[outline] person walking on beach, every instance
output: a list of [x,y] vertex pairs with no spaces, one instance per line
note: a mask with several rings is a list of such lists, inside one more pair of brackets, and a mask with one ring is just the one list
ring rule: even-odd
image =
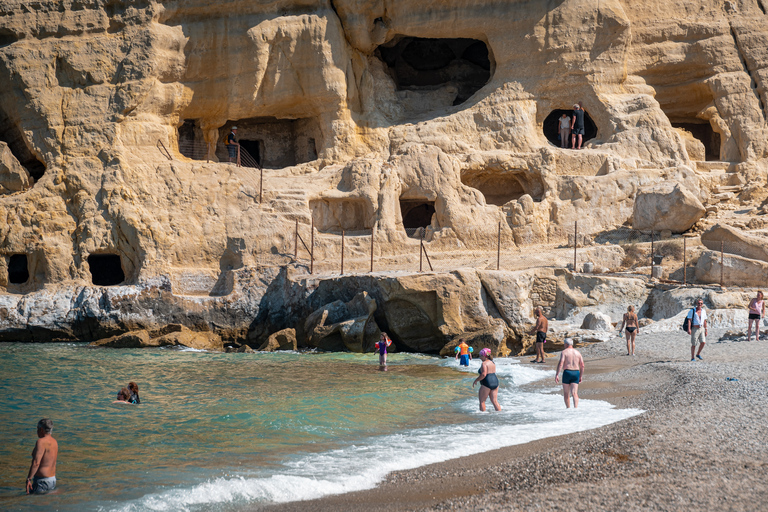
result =
[[535,307],[534,314],[536,317],[536,323],[529,333],[530,335],[536,334],[535,347],[536,355],[535,359],[530,362],[535,363],[545,363],[544,344],[546,341],[546,333],[548,329],[548,321],[540,307]]
[[44,494],[54,490],[56,483],[56,467],[58,451],[58,443],[52,436],[53,423],[51,419],[43,418],[37,423],[37,433],[38,439],[32,452],[32,460],[26,482],[26,494]]
[[584,371],[584,364],[582,356],[573,346],[573,340],[569,338],[564,339],[565,349],[561,352],[559,362],[556,370],[555,383],[559,383],[559,376],[561,369],[563,370],[562,381],[564,400],[567,408],[570,408],[570,397],[573,397],[574,408],[578,408],[579,399],[578,396],[578,387],[582,380]]
[[638,318],[634,311],[634,306],[629,306],[627,312],[623,316],[622,324],[618,331],[620,332],[625,328],[626,341],[627,345],[627,355],[635,356],[635,341],[639,328]]
[[[573,114],[571,122],[571,131],[572,149],[582,149],[582,144],[583,136],[585,132],[584,119],[584,111],[579,104],[573,104]],[[576,145],[578,140],[578,146]]]
[[[690,320],[687,331],[691,338],[691,361],[695,361],[695,357],[702,361],[701,353],[706,343],[706,337],[708,333],[707,324],[707,316],[706,312],[703,308],[703,299],[697,299],[695,307],[689,310],[686,318]],[[699,342],[698,352],[696,354],[696,346]]]
[[379,364],[381,368],[386,368],[387,364],[387,349],[392,343],[391,339],[388,337],[387,333],[382,332],[380,338],[379,342],[375,342],[375,347],[379,353]]
[[756,341],[759,341],[759,327],[761,318],[765,316],[765,306],[763,298],[763,292],[758,290],[756,298],[751,299],[748,309],[748,328],[747,332],[748,338],[747,342],[751,340],[751,333],[753,321],[755,326],[755,333]]
[[485,412],[486,410],[485,402],[490,397],[492,403],[496,411],[501,411],[501,407],[497,400],[499,382],[496,373],[496,367],[492,357],[490,348],[487,347],[480,350],[479,355],[482,361],[478,376],[473,383],[472,388],[479,382],[480,383],[479,398],[479,403],[480,411]]

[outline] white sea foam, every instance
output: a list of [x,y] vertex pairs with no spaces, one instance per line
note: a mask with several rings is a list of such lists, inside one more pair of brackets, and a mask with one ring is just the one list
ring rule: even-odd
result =
[[[504,411],[497,413],[479,413],[476,398],[463,400],[459,405],[471,419],[465,424],[447,425],[404,431],[394,435],[372,437],[339,449],[315,454],[306,454],[290,459],[271,473],[216,478],[191,487],[173,489],[145,496],[112,509],[125,512],[236,509],[251,503],[285,502],[311,499],[323,496],[373,488],[390,472],[412,468],[548,437],[592,429],[640,414],[638,409],[617,409],[607,402],[581,399],[579,410],[565,409],[561,395],[545,391],[523,392],[517,386],[537,380],[554,376],[554,371],[529,367],[512,359],[496,359],[497,373],[502,383],[498,399]],[[459,370],[476,373],[480,362],[473,361],[472,366]]]

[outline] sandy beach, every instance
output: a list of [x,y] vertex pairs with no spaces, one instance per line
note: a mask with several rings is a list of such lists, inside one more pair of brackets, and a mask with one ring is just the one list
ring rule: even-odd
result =
[[[768,335],[758,342],[742,339],[718,341],[725,330],[710,330],[709,342],[702,354],[704,361],[690,362],[689,337],[681,331],[638,335],[636,357],[626,356],[625,340],[620,338],[579,348],[586,361],[586,373],[579,397],[606,400],[621,408],[642,408],[646,413],[598,429],[556,437],[390,474],[385,482],[371,490],[269,507],[273,511],[328,511],[351,510],[386,511],[427,510],[474,511],[543,510],[709,510],[757,511],[766,509],[768,486],[764,478],[768,472]],[[555,381],[537,382],[529,386],[547,393]],[[557,360],[556,354],[549,354],[546,368],[554,370]]]

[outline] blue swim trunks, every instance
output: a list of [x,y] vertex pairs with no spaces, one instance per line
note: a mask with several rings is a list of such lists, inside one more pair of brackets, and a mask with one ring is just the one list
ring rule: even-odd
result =
[[465,366],[469,366],[469,355],[467,354],[463,355],[460,355],[460,365]]
[[580,377],[580,370],[564,370],[562,376],[562,384],[578,384]]
[[32,494],[45,494],[55,489],[56,485],[56,477],[33,477],[33,483]]

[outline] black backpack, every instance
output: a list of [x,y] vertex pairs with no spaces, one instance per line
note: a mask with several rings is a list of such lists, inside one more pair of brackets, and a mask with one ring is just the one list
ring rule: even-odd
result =
[[686,316],[682,325],[682,330],[686,332],[690,329],[690,326],[693,316],[695,313],[695,308],[691,308],[691,312],[692,310],[694,312],[689,319],[687,315]]

